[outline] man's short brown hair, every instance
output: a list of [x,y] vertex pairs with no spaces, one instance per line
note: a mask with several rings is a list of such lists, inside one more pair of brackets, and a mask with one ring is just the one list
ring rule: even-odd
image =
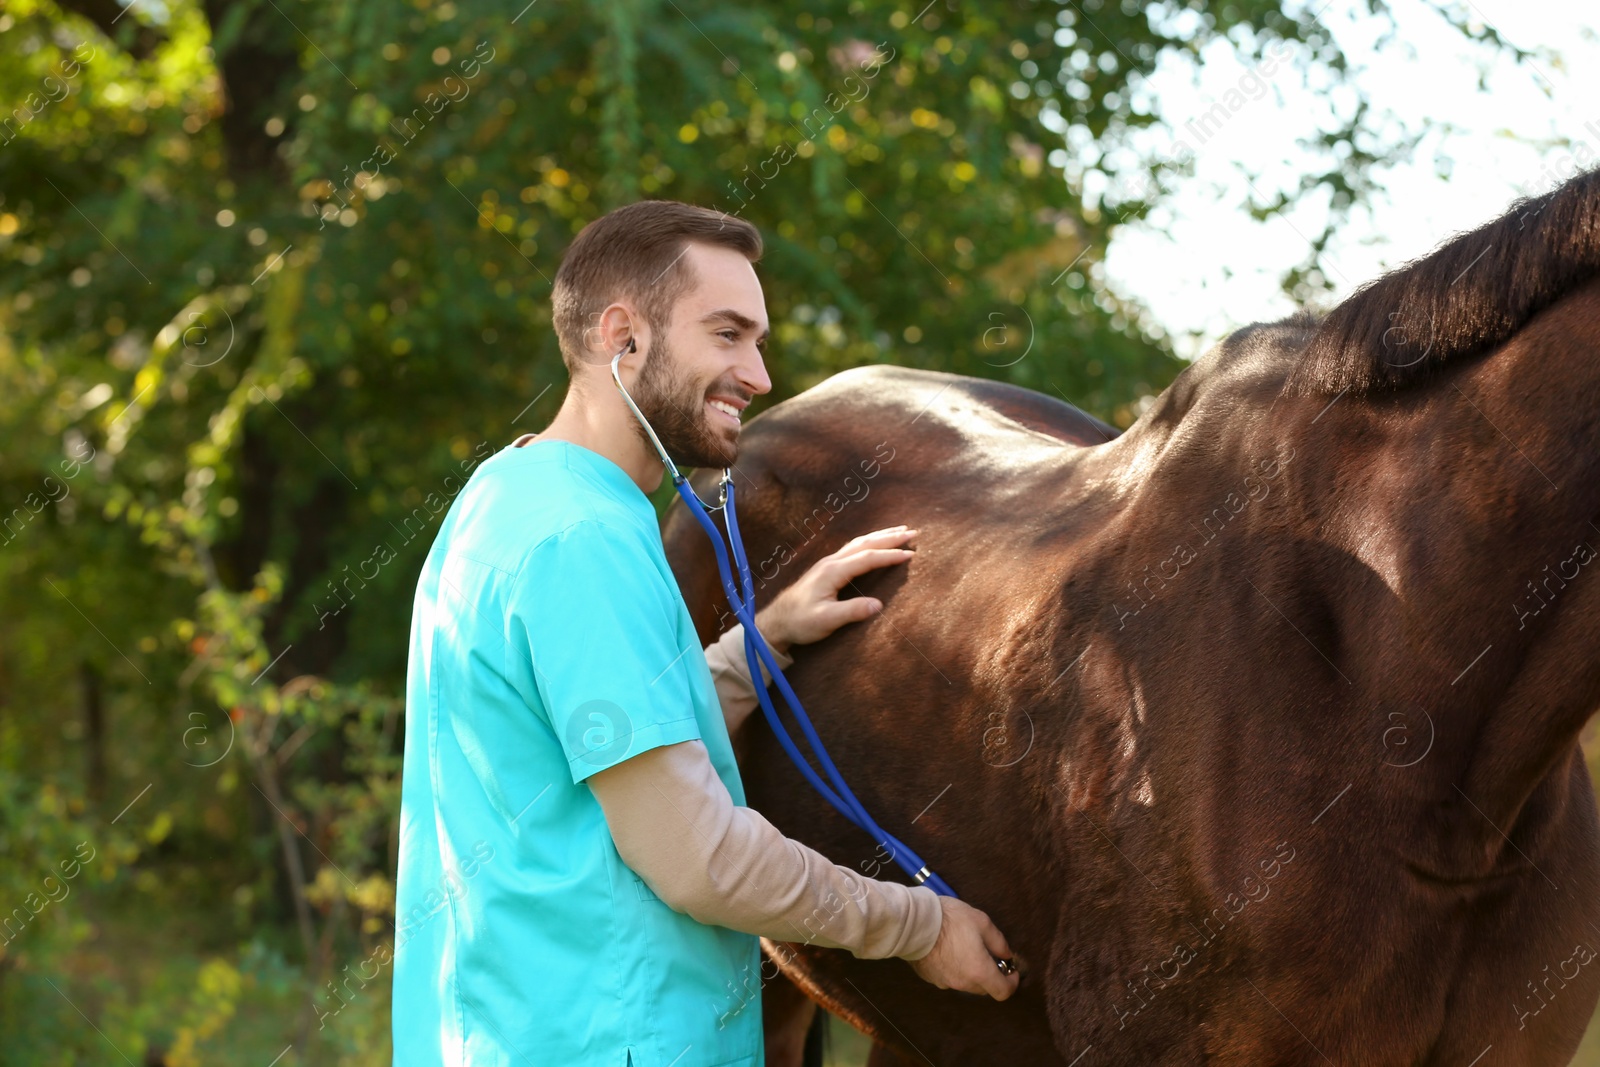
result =
[[666,330],[674,303],[694,285],[694,274],[683,255],[689,242],[731,248],[755,263],[764,250],[758,229],[747,221],[724,213],[672,200],[646,200],[619,208],[587,224],[566,250],[552,289],[553,323],[569,375],[581,362],[594,360],[586,344],[585,332],[608,305],[621,298],[634,302],[652,333]]

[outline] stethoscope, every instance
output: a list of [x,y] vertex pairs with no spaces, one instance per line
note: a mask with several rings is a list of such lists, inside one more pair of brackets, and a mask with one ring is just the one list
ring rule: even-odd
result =
[[[941,895],[956,897],[954,891],[910,848],[883,829],[870,816],[842,778],[755,623],[753,583],[737,522],[732,468],[723,468],[717,505],[706,505],[674,462],[620,380],[619,365],[622,356],[637,350],[632,338],[610,361],[611,374],[624,400],[646,432],[681,498],[711,541],[725,594],[737,620],[743,624],[746,658],[764,716],[790,760],[811,785],[840,814],[891,850],[891,857],[917,885],[925,884]],[[834,788],[820,778],[800,751],[779,718],[766,688],[760,684],[760,664],[764,663]],[[723,539],[708,514],[719,509],[723,514],[740,585],[736,586]],[[1012,974],[1016,967],[1010,958],[995,961],[1002,974]]]

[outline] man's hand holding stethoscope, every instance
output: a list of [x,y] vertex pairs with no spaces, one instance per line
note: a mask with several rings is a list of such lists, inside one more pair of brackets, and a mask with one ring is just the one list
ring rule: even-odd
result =
[[758,629],[774,650],[787,653],[789,646],[818,642],[846,624],[868,619],[883,609],[882,601],[861,595],[840,600],[837,595],[849,583],[867,572],[881,567],[908,562],[916,553],[909,545],[919,531],[903,525],[860,535],[818,562],[756,614]]

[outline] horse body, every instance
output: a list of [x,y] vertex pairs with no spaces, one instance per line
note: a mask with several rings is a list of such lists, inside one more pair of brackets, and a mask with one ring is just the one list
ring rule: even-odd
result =
[[[869,811],[1001,927],[1027,969],[1020,992],[1004,1004],[931,988],[904,965],[800,945],[772,946],[788,979],[879,1042],[875,1062],[1080,1064],[1566,1063],[1600,994],[1600,819],[1576,737],[1600,697],[1600,577],[1589,574],[1600,536],[1600,257],[1474,333],[1453,331],[1464,299],[1491,300],[1492,291],[1426,285],[1429,272],[1413,266],[1410,290],[1359,292],[1321,323],[1305,316],[1239,331],[1184,373],[1124,435],[1067,406],[1003,384],[885,366],[849,371],[767,411],[747,426],[736,473],[742,529],[762,605],[820,557],[859,533],[904,522],[920,529],[916,559],[857,581],[886,611],[796,652],[789,676],[839,767]],[[863,874],[900,878],[882,851],[811,792],[762,723],[736,739],[750,804],[786,833]],[[704,534],[678,509],[664,531],[670,557],[704,640],[730,625]],[[1373,316],[1372,300],[1433,313],[1432,339],[1383,337],[1416,360],[1370,368],[1340,350]],[[1600,204],[1596,183],[1551,195]],[[1545,222],[1572,225],[1554,202]]]

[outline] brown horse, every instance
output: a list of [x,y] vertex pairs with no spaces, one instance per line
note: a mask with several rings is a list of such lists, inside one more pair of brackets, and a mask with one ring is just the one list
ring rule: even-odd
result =
[[[857,583],[887,604],[883,614],[796,652],[789,676],[837,763],[870,812],[999,925],[1029,969],[1018,993],[1004,1004],[930,987],[900,961],[862,961],[838,950],[772,945],[788,980],[875,1039],[874,1064],[1564,1064],[1600,997],[1600,819],[1576,737],[1600,698],[1600,173],[1589,173],[1367,286],[1319,321],[1308,314],[1240,330],[1183,372],[1141,419],[1121,435],[1066,405],[1010,385],[886,366],[853,369],[771,409],[749,424],[735,476],[759,604],[850,536],[902,522],[921,529],[915,560]],[[788,834],[865,873],[901,878],[874,843],[821,802],[787,762],[763,721],[738,738],[749,802]],[[664,533],[681,586],[705,641],[729,624],[708,543],[680,507]],[[775,1065],[804,1014],[776,987],[768,992]]]

